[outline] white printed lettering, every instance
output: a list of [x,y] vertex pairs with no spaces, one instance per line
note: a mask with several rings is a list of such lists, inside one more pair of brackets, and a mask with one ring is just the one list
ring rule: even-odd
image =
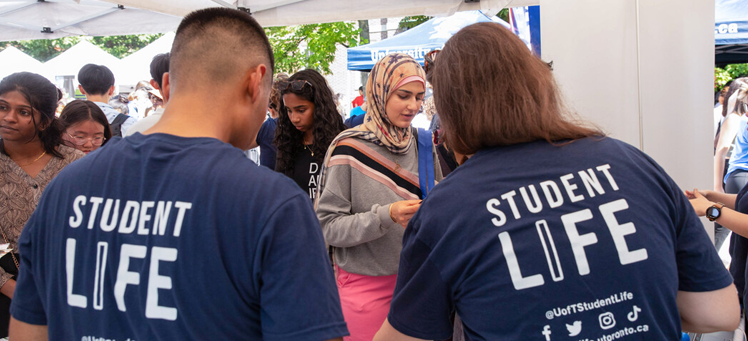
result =
[[135,229],[137,225],[138,220],[139,206],[140,206],[138,202],[128,200],[125,205],[124,211],[122,215],[120,223],[118,232],[120,233],[127,234],[132,233]]
[[166,225],[168,221],[169,214],[172,206],[172,202],[170,201],[167,202],[159,201],[156,210],[154,222],[153,227],[153,235],[157,234],[161,236],[165,234],[166,229]]
[[586,171],[579,171],[578,173],[586,189],[589,196],[594,198],[596,195],[595,191],[601,195],[605,193],[603,188],[597,177],[591,168]]
[[514,196],[516,195],[516,191],[513,191],[505,193],[500,197],[505,200],[509,203],[512,212],[515,219],[520,219],[521,217],[516,204],[514,200]]
[[67,304],[73,307],[86,308],[87,306],[87,298],[83,295],[73,294],[74,271],[76,248],[76,240],[72,238],[68,238],[66,244],[66,273],[67,295]]
[[528,210],[532,213],[539,213],[543,208],[542,202],[541,202],[535,187],[534,185],[530,185],[526,187],[529,188],[534,204],[530,199],[528,195],[527,191],[525,187],[521,187],[519,190],[521,195]]
[[565,175],[560,177],[560,178],[569,197],[571,202],[577,202],[582,200],[585,198],[581,195],[576,195],[573,191],[577,189],[577,185],[573,184],[572,185],[569,181],[569,180],[574,178],[573,174],[569,174]]
[[605,165],[603,165],[596,167],[597,170],[603,172],[604,176],[605,175],[614,191],[620,190],[610,172],[609,173],[609,169],[612,167],[608,164]]
[[163,289],[168,290],[172,289],[172,282],[170,277],[159,275],[159,261],[175,262],[177,258],[177,249],[172,248],[152,247],[147,294],[145,316],[152,319],[162,319],[172,321],[177,320],[177,309],[172,307],[158,306],[158,290]]
[[645,260],[648,258],[647,250],[643,248],[633,251],[629,251],[625,238],[626,235],[636,233],[636,229],[633,223],[629,222],[624,224],[619,224],[614,214],[616,212],[628,209],[629,207],[625,199],[620,199],[600,206],[600,210],[613,238],[619,257],[621,264],[625,265]]
[[576,227],[576,223],[592,219],[592,212],[588,209],[583,210],[567,214],[560,216],[572,247],[578,269],[580,275],[586,275],[590,273],[590,270],[584,247],[597,243],[598,241],[595,233],[591,232],[584,235],[580,235]]
[[145,246],[126,244],[122,244],[121,248],[117,278],[114,287],[114,295],[119,311],[126,312],[126,306],[124,297],[127,285],[140,285],[140,273],[129,271],[130,258],[137,258],[142,259],[146,257],[147,249]]
[[495,207],[500,205],[500,201],[496,198],[492,198],[487,202],[486,207],[489,212],[499,218],[492,218],[491,220],[494,225],[498,227],[502,226],[507,222],[506,216],[503,212]]
[[103,198],[99,197],[90,197],[89,202],[93,204],[91,210],[88,226],[87,228],[90,230],[94,228],[95,218],[98,212],[99,205],[103,202]]
[[512,282],[516,290],[521,290],[544,285],[544,280],[542,274],[536,274],[531,276],[525,277],[522,275],[516,255],[514,251],[512,242],[508,232],[501,232],[498,236],[500,241],[504,256],[506,260]]
[[174,205],[178,210],[173,236],[178,237],[180,236],[184,215],[186,211],[192,207],[192,203],[186,202],[177,201]]
[[149,233],[148,229],[145,226],[147,222],[151,220],[151,216],[152,215],[148,214],[148,209],[155,207],[155,202],[151,201],[143,201],[140,206],[140,211],[137,235],[148,235]]
[[[114,203],[114,208],[112,211],[112,205],[113,199],[107,199],[103,211],[101,219],[100,224],[102,231],[107,232],[111,232],[116,228],[118,220],[119,214],[119,209],[120,201],[118,198]],[[111,213],[111,217],[107,223],[107,220]]]
[[[554,181],[549,180],[539,183],[544,193],[550,208],[555,208],[563,205],[563,198],[560,190],[558,186]],[[552,197],[555,196],[555,199]],[[551,190],[553,193],[552,195]]]
[[103,310],[104,284],[104,279],[107,261],[108,251],[108,242],[99,242],[97,245],[96,272],[95,273],[93,297],[93,305],[94,309],[99,310]]
[[85,205],[86,201],[86,197],[82,195],[78,195],[74,200],[73,207],[75,217],[71,216],[69,219],[69,223],[70,227],[75,228],[79,227],[82,223],[83,217],[82,212],[80,206]]

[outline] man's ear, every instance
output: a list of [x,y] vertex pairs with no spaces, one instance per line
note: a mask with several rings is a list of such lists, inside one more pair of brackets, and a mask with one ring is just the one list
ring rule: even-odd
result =
[[115,90],[115,86],[113,84],[109,89],[107,93],[107,95],[111,97],[113,94]]
[[163,74],[162,81],[162,88],[160,89],[159,90],[161,94],[165,104],[169,101],[170,95],[170,82],[169,73],[167,72]]
[[245,78],[247,87],[247,93],[251,99],[253,103],[259,100],[261,93],[264,89],[265,75],[267,72],[267,68],[264,64],[260,64],[253,68],[248,70]]
[[78,85],[78,88],[81,93],[81,94],[86,95],[86,92],[82,86],[83,85]]
[[150,82],[149,82],[152,87],[157,90],[160,90],[160,88],[157,82],[153,79],[151,79]]

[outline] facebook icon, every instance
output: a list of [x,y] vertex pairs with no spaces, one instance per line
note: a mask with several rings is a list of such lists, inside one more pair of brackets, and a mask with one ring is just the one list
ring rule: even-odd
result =
[[550,341],[552,339],[550,338],[551,332],[550,327],[549,325],[545,325],[543,329],[542,333],[545,337],[546,341]]

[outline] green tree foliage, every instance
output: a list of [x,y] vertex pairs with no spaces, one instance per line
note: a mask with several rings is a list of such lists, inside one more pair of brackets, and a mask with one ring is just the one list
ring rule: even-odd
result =
[[146,46],[162,36],[164,34],[143,34],[139,35],[102,36],[89,38],[93,44],[100,47],[112,55],[121,59]]
[[13,46],[40,61],[45,62],[55,57],[82,40],[86,40],[99,47],[116,57],[123,58],[149,44],[164,34],[144,34],[142,35],[106,36],[100,37],[85,37],[77,36],[46,40],[13,41],[0,43],[0,51],[8,46]]
[[265,28],[273,50],[277,72],[293,73],[306,68],[315,69],[324,74],[331,73],[330,66],[335,57],[335,52],[338,44],[347,47],[352,47],[358,44],[359,31],[354,23],[344,22],[334,22],[336,23],[313,24]]
[[400,32],[405,31],[412,28],[417,26],[433,18],[434,17],[420,15],[418,16],[406,16],[399,22],[397,31]]
[[13,46],[40,61],[45,62],[55,57],[64,51],[78,43],[82,39],[79,37],[66,37],[62,38],[49,40],[38,40],[16,41],[4,42],[0,43],[3,49],[8,46]]
[[743,64],[730,64],[723,68],[715,67],[715,77],[714,88],[715,92],[721,90],[725,85],[725,84],[731,80],[742,77],[748,77],[748,63]]

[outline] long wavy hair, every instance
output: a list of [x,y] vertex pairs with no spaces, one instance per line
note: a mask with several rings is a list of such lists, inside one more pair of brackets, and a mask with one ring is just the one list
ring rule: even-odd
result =
[[[26,72],[19,72],[9,75],[0,81],[0,95],[15,91],[21,93],[28,102],[33,110],[40,112],[40,118],[38,122],[33,115],[31,117],[36,133],[46,152],[59,158],[63,157],[57,148],[63,141],[61,135],[63,131],[62,123],[55,116],[55,111],[57,107],[57,103],[60,99],[58,89],[48,80],[42,76],[34,73]],[[0,139],[0,146],[3,153],[7,154]]]
[[[311,147],[315,159],[321,164],[324,160],[325,155],[330,144],[339,133],[346,129],[341,116],[336,107],[331,90],[324,77],[315,70],[308,69],[295,73],[287,81],[280,84],[281,97],[286,94],[292,93],[314,104],[313,143]],[[274,142],[277,147],[277,156],[276,171],[291,176],[293,172],[294,162],[303,149],[303,137],[304,133],[295,128],[289,118],[287,109],[281,99],[279,110],[279,114]],[[304,86],[298,91],[285,85],[296,80],[305,80],[313,86]]]

